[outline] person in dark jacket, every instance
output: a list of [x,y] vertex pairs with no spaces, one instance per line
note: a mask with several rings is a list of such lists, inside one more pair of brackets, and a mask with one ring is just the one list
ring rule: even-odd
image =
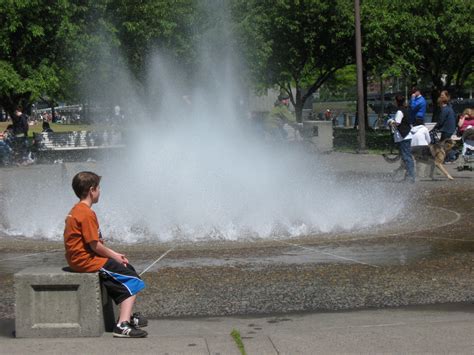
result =
[[28,133],[29,126],[28,125],[28,119],[27,115],[22,112],[22,108],[18,106],[12,118],[13,130],[13,134],[17,137],[27,137]]
[[43,121],[42,126],[42,132],[51,133],[54,131],[51,128],[49,123],[45,121]]
[[13,143],[13,148],[14,156],[16,163],[21,164],[27,159],[28,151],[28,143],[27,139],[29,126],[28,123],[28,116],[22,112],[22,109],[19,105],[16,109],[12,118],[14,140]]
[[440,106],[441,110],[439,118],[434,128],[441,132],[441,136],[440,140],[443,141],[450,138],[455,133],[456,129],[456,119],[454,111],[452,107],[449,103],[450,99],[449,93],[445,90],[443,90],[440,95],[438,99],[438,105]]

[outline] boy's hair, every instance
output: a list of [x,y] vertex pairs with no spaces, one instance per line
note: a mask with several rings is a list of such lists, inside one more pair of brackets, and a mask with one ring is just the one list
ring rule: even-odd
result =
[[86,197],[91,187],[92,188],[96,188],[99,184],[102,177],[92,172],[87,171],[83,171],[75,175],[72,181],[72,187],[76,195],[80,200]]

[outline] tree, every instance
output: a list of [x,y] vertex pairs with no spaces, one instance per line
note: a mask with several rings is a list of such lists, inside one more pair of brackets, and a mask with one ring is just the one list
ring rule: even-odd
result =
[[69,96],[77,101],[86,103],[86,110],[94,103],[99,103],[103,106],[113,105],[109,100],[120,92],[121,88],[118,79],[119,73],[124,64],[119,51],[120,43],[116,28],[109,18],[109,7],[112,0],[84,0],[80,1],[71,1],[70,20],[63,48],[64,57],[67,64],[67,79],[62,88]]
[[407,0],[384,1],[368,0],[364,2],[363,12],[364,18],[363,22],[364,30],[366,69],[373,71],[380,75],[390,72],[414,78],[413,82],[429,80],[432,86],[431,97],[435,104],[440,91],[454,86],[455,91],[461,91],[466,80],[473,71],[474,37],[474,27],[467,18],[467,14],[474,13],[474,5],[473,1],[457,0],[447,1],[435,0]]
[[184,71],[192,72],[193,60],[197,57],[193,43],[200,34],[199,30],[202,18],[196,1],[190,0],[163,0],[151,1],[143,0],[131,2],[127,0],[112,0],[108,6],[109,20],[115,26],[120,43],[120,52],[126,59],[127,65],[137,80],[144,85],[147,79],[149,59],[157,50],[164,53],[175,62],[180,63]]
[[[462,0],[442,1],[430,1],[426,0],[420,1],[411,0],[407,2],[405,11],[411,14],[421,14],[413,17],[413,30],[410,42],[414,49],[410,52],[417,74],[428,77],[432,83],[431,97],[435,105],[440,92],[453,86],[456,91],[460,91],[463,87],[466,80],[474,69],[474,27],[468,16],[474,12],[474,2]],[[434,114],[436,121],[437,110]]]
[[19,103],[27,107],[43,94],[58,93],[61,86],[61,79],[63,72],[60,61],[62,46],[62,42],[68,24],[69,2],[65,0],[60,0],[52,2],[37,0],[26,1],[18,0],[0,1],[0,104],[11,116]]
[[[345,1],[300,0],[254,1],[236,2],[234,10],[240,36],[250,74],[256,86],[261,89],[278,86],[289,95],[296,112],[297,121],[301,123],[303,105],[310,96],[339,69],[352,62],[354,53],[352,4]],[[297,90],[293,96],[292,88]]]
[[321,101],[338,100],[354,100],[357,98],[356,87],[356,69],[355,65],[348,65],[336,71],[332,77],[324,83],[321,87],[319,96]]

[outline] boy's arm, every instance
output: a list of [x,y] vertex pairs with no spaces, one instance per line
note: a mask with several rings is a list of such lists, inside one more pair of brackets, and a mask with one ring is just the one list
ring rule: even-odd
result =
[[107,247],[102,243],[98,241],[93,241],[89,244],[91,248],[96,254],[97,254],[101,256],[110,258],[114,259],[118,262],[125,265],[129,263],[127,258],[122,254],[118,253]]

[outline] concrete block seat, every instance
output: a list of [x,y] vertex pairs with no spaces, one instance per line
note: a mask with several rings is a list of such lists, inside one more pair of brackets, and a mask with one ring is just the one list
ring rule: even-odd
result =
[[16,337],[97,337],[102,335],[104,331],[112,331],[115,320],[114,303],[107,294],[106,290],[101,288],[98,273],[74,273],[69,268],[53,267],[31,267],[14,274],[15,298]]
[[312,143],[317,150],[321,152],[328,152],[333,150],[333,126],[331,121],[303,121],[303,136]]

